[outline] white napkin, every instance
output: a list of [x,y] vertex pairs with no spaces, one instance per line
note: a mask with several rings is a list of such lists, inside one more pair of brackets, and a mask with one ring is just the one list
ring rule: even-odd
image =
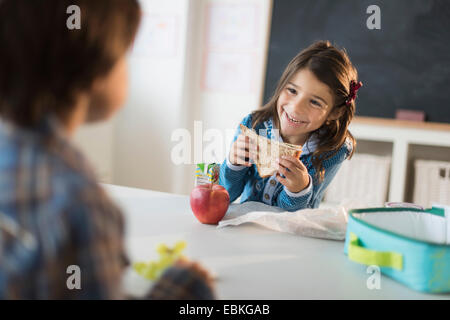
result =
[[293,212],[284,211],[280,208],[271,206],[258,202],[246,202],[242,204],[231,204],[223,220],[219,222],[217,228],[222,228],[228,226],[237,226],[244,223],[251,222],[276,231],[285,232],[310,237],[337,240],[345,240],[347,221],[347,211],[344,206],[336,206],[327,208],[311,209],[304,209]]

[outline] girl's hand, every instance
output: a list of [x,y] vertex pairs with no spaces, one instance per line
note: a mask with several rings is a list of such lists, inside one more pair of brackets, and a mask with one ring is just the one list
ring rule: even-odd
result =
[[236,140],[232,145],[229,157],[231,164],[236,165],[241,165],[251,167],[253,163],[250,163],[250,160],[257,161],[257,152],[258,148],[256,142],[257,141],[252,141],[249,137],[242,134],[240,134]]
[[[292,156],[283,156],[278,160],[279,167],[278,172],[276,177],[278,181],[286,187],[289,191],[293,193],[297,193],[303,190],[308,186],[309,182],[309,174],[307,169],[304,165],[299,159]],[[281,178],[280,174],[284,174],[285,178]]]

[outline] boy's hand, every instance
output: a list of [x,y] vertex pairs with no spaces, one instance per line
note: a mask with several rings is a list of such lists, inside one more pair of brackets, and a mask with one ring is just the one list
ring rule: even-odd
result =
[[[278,181],[286,187],[289,191],[293,193],[297,193],[303,190],[308,186],[309,182],[309,174],[307,169],[304,165],[299,159],[292,156],[283,156],[278,160],[279,167],[278,172],[276,177]],[[285,178],[281,178],[280,174],[284,174]]]
[[258,147],[255,141],[253,141],[247,136],[240,134],[236,140],[232,145],[229,157],[231,164],[236,165],[240,165],[250,167],[253,165],[250,162],[250,160],[257,161],[257,155]]
[[180,258],[175,264],[175,266],[182,267],[189,270],[193,272],[205,281],[205,283],[212,289],[210,290],[214,290],[214,276],[197,262],[192,261],[186,258]]

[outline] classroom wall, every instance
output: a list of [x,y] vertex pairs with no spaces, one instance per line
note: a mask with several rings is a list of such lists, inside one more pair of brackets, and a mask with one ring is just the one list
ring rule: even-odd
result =
[[169,56],[162,56],[150,50],[141,49],[134,47],[129,56],[129,93],[128,100],[116,119],[117,123],[114,133],[114,150],[113,154],[114,166],[113,183],[121,185],[164,191],[171,191],[174,168],[170,161],[170,138],[172,130],[185,126],[185,105],[183,91],[186,63],[186,41],[188,29],[189,0],[165,0],[163,1],[141,1],[144,13],[141,29],[144,33],[148,19],[156,16],[174,18],[176,22],[176,33],[173,53]]
[[[171,162],[171,152],[176,143],[170,139],[174,129],[187,128],[193,136],[194,121],[202,121],[203,129],[215,128],[223,132],[227,129],[235,129],[242,118],[261,104],[266,47],[269,28],[271,0],[158,0],[142,2],[144,14],[143,25],[150,14],[152,18],[175,19],[175,50],[169,54],[145,51],[149,49],[135,46],[129,54],[129,95],[125,105],[114,120],[100,125],[85,126],[78,132],[75,140],[90,159],[97,171],[102,182],[175,193],[188,194],[193,187],[195,165],[176,165]],[[255,55],[255,89],[251,92],[229,93],[202,89],[202,72],[204,71],[206,19],[209,6],[220,4],[239,6],[249,4],[258,5],[258,38],[252,51]],[[231,137],[224,144],[229,145]],[[141,26],[141,31],[147,27]]]

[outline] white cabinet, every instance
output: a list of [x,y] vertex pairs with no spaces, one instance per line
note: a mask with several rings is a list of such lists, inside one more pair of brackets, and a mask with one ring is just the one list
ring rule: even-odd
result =
[[363,117],[356,117],[350,125],[350,130],[358,142],[356,152],[381,155],[390,155],[392,159],[389,187],[388,201],[406,201],[411,202],[412,198],[414,179],[413,180],[414,170],[413,161],[417,159],[446,161],[450,161],[450,124],[430,123],[419,123],[399,120]]

